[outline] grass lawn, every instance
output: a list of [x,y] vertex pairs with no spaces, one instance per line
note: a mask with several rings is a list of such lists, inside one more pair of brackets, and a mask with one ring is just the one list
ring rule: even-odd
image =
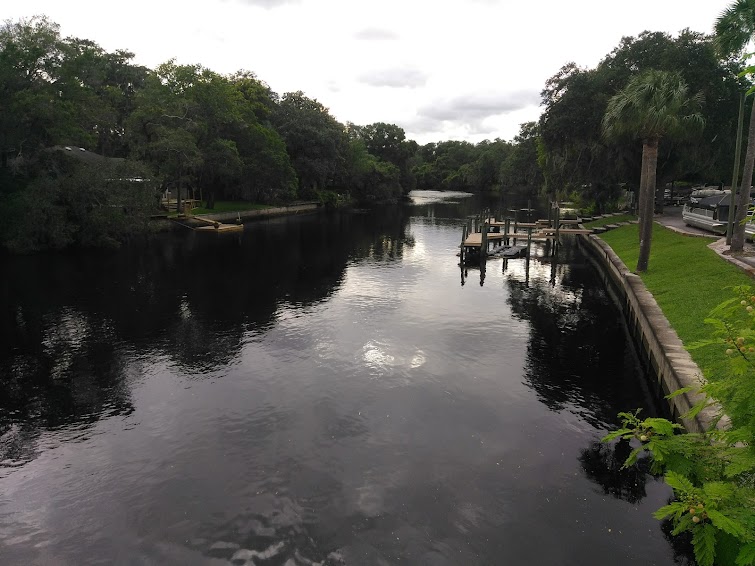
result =
[[[712,337],[712,328],[704,323],[711,310],[722,302],[733,297],[732,287],[739,285],[753,285],[752,279],[738,268],[724,260],[706,246],[712,240],[681,235],[654,223],[649,270],[640,276],[685,345]],[[639,253],[638,225],[628,225],[600,235],[603,240],[610,245],[631,271],[635,269]],[[723,345],[690,350],[690,354],[708,380],[715,381],[715,374],[730,367],[723,353]]]
[[628,222],[637,220],[637,216],[629,214],[624,214],[605,218],[600,218],[589,222],[585,222],[584,225],[587,228],[591,228],[600,227],[604,226],[608,224],[615,224],[621,222]]

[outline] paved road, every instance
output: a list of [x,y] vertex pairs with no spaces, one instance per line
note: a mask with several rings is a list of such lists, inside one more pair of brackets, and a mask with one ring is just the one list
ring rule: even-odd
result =
[[667,226],[677,231],[711,238],[712,239],[719,239],[719,236],[698,228],[686,225],[682,218],[682,206],[666,206],[664,210],[663,214],[656,214],[653,219],[662,225]]
[[687,234],[710,238],[711,244],[708,246],[726,260],[736,265],[751,275],[755,277],[755,245],[751,242],[746,242],[744,248],[744,252],[733,257],[728,252],[728,247],[725,243],[725,238],[708,232],[695,227],[687,226],[682,219],[682,207],[664,207],[664,213],[655,215],[653,220],[676,231],[682,232]]

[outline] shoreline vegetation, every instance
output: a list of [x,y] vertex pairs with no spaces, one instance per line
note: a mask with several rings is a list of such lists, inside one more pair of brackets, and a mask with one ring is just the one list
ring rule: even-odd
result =
[[[751,358],[755,352],[755,297],[751,275],[721,257],[709,247],[710,240],[682,235],[653,222],[653,241],[650,268],[638,274],[701,371],[706,382],[700,391],[707,397],[690,410],[689,416],[704,408],[708,402],[719,403],[728,424],[702,432],[679,433],[680,425],[663,419],[639,417],[639,411],[620,413],[621,428],[607,435],[603,440],[625,442],[633,449],[624,464],[625,468],[635,466],[641,454],[649,457],[651,473],[661,475],[674,492],[675,498],[653,515],[658,519],[671,521],[674,535],[685,535],[700,566],[745,566],[755,563],[755,454],[753,447],[755,392],[755,364]],[[599,235],[628,267],[638,260],[639,226],[632,223]]]

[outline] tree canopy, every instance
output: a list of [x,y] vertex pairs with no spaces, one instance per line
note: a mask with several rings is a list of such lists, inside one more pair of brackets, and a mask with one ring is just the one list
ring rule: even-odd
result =
[[[300,91],[279,95],[249,70],[223,75],[198,64],[184,65],[170,60],[152,69],[135,64],[128,50],[109,52],[87,38],[61,37],[59,26],[43,16],[2,23],[0,27],[0,196],[17,203],[29,202],[23,194],[49,182],[59,188],[74,168],[63,167],[44,157],[49,148],[69,146],[132,163],[160,191],[204,197],[211,209],[217,198],[278,204],[303,199],[369,203],[395,202],[414,189],[452,190],[576,196],[582,203],[601,208],[614,200],[622,188],[639,186],[640,147],[629,140],[607,142],[601,133],[601,121],[610,98],[626,86],[632,77],[650,68],[678,73],[693,90],[703,92],[704,134],[695,140],[661,139],[658,156],[659,184],[676,180],[724,182],[730,173],[738,94],[748,83],[736,76],[740,64],[731,56],[721,57],[712,38],[685,29],[676,38],[661,32],[644,32],[636,37],[626,37],[592,70],[568,63],[547,81],[542,92],[543,114],[537,122],[524,123],[513,140],[494,139],[475,143],[448,139],[419,146],[399,125],[383,122],[361,125],[339,122],[324,104]],[[69,214],[57,191],[45,192],[51,210],[60,205]],[[160,201],[153,195],[148,196],[150,207]]]

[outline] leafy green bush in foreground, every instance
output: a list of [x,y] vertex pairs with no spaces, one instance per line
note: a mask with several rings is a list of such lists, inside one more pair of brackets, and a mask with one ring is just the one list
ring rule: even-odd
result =
[[[675,499],[654,514],[657,519],[670,519],[674,525],[673,535],[690,532],[696,560],[701,566],[728,565],[747,566],[755,563],[755,293],[749,286],[735,287],[736,296],[715,308],[705,322],[714,329],[713,338],[693,344],[689,348],[698,348],[712,344],[719,344],[728,360],[728,371],[700,389],[706,398],[682,417],[692,418],[714,399],[720,401],[732,423],[725,427],[712,426],[707,432],[679,434],[681,426],[661,418],[640,419],[639,412],[619,414],[623,426],[602,439],[609,441],[619,438],[631,442],[634,448],[625,462],[624,467],[634,466],[640,453],[649,453],[652,473],[663,473],[667,484],[674,490]],[[672,396],[688,392],[687,388],[676,392]]]

